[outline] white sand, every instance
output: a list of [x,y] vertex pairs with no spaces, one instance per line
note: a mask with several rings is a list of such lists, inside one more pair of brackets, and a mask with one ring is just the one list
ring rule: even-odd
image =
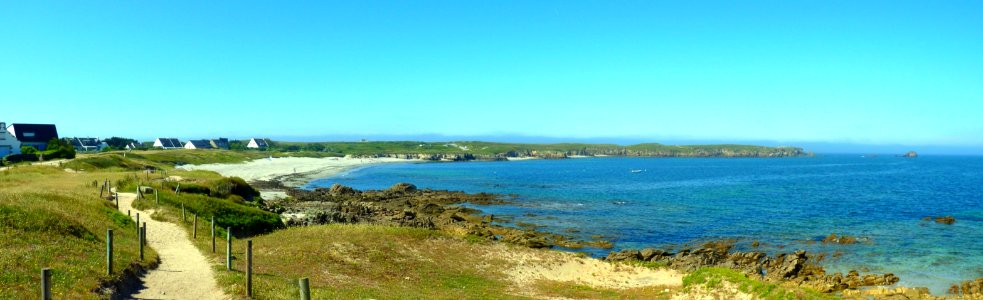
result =
[[531,250],[509,251],[514,249],[507,245],[495,245],[501,247],[510,248],[497,251],[493,256],[515,262],[519,266],[505,271],[508,277],[516,283],[521,285],[533,283],[537,280],[572,282],[599,288],[623,289],[654,286],[671,288],[681,286],[683,274],[671,269],[662,269],[656,270],[644,267],[606,262],[592,258],[580,257],[573,253],[556,251],[545,251]]
[[407,163],[422,162],[422,160],[412,159],[382,158],[317,158],[286,157],[282,158],[260,159],[238,164],[222,164],[186,165],[177,167],[184,170],[207,170],[216,172],[226,176],[233,176],[242,178],[247,181],[254,181],[261,180],[265,181],[272,180],[280,181],[285,185],[289,187],[301,186],[314,179],[332,176],[350,169],[370,165],[388,163]]
[[189,240],[187,232],[174,223],[153,220],[150,216],[153,211],[141,211],[133,208],[132,203],[137,195],[132,193],[119,193],[119,211],[131,211],[142,214],[140,221],[147,224],[147,245],[156,250],[160,258],[161,264],[155,269],[151,270],[139,277],[140,283],[135,290],[123,291],[124,297],[128,299],[229,299],[219,287],[210,264],[205,257]]

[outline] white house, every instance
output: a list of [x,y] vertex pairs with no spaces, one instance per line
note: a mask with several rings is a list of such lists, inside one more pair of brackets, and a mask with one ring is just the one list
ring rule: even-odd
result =
[[131,142],[132,143],[128,143],[125,147],[126,150],[135,150],[139,148],[136,144]]
[[189,140],[184,146],[185,149],[213,149],[212,145],[210,140]]
[[181,143],[178,139],[174,138],[157,138],[153,145],[154,148],[169,149],[180,149],[184,148],[184,144]]
[[248,148],[257,149],[266,149],[268,146],[266,139],[258,138],[252,138],[249,142],[246,147]]
[[7,127],[5,122],[0,122],[0,158],[10,155],[15,154],[20,154],[21,143],[18,141],[14,135],[8,133]]

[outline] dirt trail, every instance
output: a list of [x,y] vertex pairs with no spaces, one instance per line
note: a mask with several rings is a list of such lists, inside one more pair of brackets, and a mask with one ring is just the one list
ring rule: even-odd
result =
[[119,208],[123,213],[131,209],[134,219],[137,212],[141,214],[140,222],[147,222],[147,244],[159,254],[161,263],[158,268],[151,270],[139,278],[139,284],[129,290],[122,291],[123,298],[132,299],[229,299],[222,290],[218,288],[211,266],[205,257],[190,241],[186,232],[176,224],[154,220],[150,218],[152,211],[141,211],[133,208],[132,203],[137,195],[133,193],[119,193]]

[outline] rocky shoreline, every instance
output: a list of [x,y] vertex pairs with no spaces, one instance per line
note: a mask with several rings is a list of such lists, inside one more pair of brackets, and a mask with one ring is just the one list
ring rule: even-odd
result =
[[419,189],[409,183],[399,183],[386,190],[359,191],[349,187],[336,184],[329,188],[320,188],[312,190],[290,189],[286,193],[291,199],[272,202],[266,209],[280,214],[288,226],[303,226],[336,223],[363,223],[424,228],[506,242],[533,248],[562,247],[576,249],[587,247],[610,248],[612,243],[603,240],[589,241],[577,241],[563,235],[500,225],[509,221],[496,218],[492,215],[483,215],[480,211],[461,205],[466,204],[484,205],[509,203],[500,196],[486,193],[470,194],[462,192]]

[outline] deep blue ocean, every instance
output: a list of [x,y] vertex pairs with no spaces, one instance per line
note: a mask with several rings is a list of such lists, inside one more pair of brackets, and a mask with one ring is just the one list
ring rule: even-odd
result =
[[[941,294],[952,284],[983,276],[983,157],[957,156],[924,156],[912,159],[889,156],[865,157],[858,155],[821,155],[809,158],[598,158],[488,162],[394,164],[365,167],[311,182],[309,188],[339,183],[361,189],[384,189],[398,182],[409,182],[424,188],[517,195],[510,205],[474,206],[486,213],[544,226],[540,230],[569,234],[588,240],[597,234],[615,242],[615,249],[579,249],[599,256],[624,248],[678,248],[716,239],[736,239],[739,250],[748,250],[752,241],[760,241],[759,250],[771,253],[799,250],[829,254],[822,263],[829,272],[859,271],[881,273],[890,272],[900,276],[902,286],[928,286],[933,293]],[[826,245],[815,242],[832,233],[870,239],[853,245]],[[923,221],[922,217],[952,215],[958,220],[953,226]]]

